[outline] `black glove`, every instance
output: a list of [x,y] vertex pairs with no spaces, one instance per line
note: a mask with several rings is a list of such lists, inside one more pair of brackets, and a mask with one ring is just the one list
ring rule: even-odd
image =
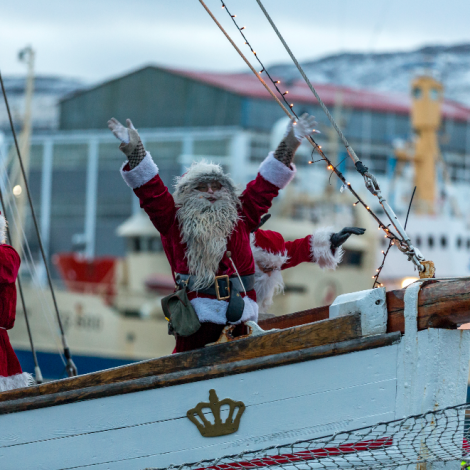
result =
[[331,247],[336,248],[344,244],[351,234],[359,235],[363,235],[366,229],[357,227],[344,227],[340,232],[332,234],[330,239]]

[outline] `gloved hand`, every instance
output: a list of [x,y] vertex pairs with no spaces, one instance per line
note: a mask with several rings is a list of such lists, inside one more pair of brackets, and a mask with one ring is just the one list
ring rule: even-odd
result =
[[121,141],[119,148],[128,158],[129,164],[132,170],[134,168],[145,158],[146,152],[141,141],[140,137],[131,120],[129,119],[126,120],[127,128],[122,125],[117,119],[111,118],[108,122],[108,127],[113,133],[115,137]]
[[126,144],[130,143],[130,138],[128,128],[132,129],[135,130],[135,128],[132,123],[130,119],[126,119],[127,128],[122,125],[117,119],[111,118],[108,122],[108,127],[112,132],[117,139]]
[[319,124],[315,120],[315,116],[311,116],[307,113],[304,113],[296,122],[295,118],[292,118],[287,127],[284,136],[285,138],[292,129],[294,134],[299,143],[305,137],[315,133],[319,133],[321,132],[314,128]]
[[331,247],[336,248],[340,246],[345,243],[348,238],[353,234],[358,235],[363,235],[366,229],[357,227],[344,227],[340,232],[332,234],[330,239]]
[[284,138],[280,143],[273,156],[279,161],[283,163],[288,167],[291,165],[296,151],[300,144],[303,138],[316,132],[319,133],[314,128],[317,123],[314,119],[314,116],[310,116],[306,113],[301,116],[297,122],[293,119],[288,124]]

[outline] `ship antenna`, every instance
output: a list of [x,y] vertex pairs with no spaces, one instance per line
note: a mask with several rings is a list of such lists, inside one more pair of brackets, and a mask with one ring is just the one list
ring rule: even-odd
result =
[[299,71],[307,85],[314,95],[343,143],[347,152],[353,161],[357,170],[363,177],[367,188],[373,195],[377,197],[386,215],[402,239],[397,247],[408,256],[408,259],[414,263],[420,273],[424,273],[425,267],[422,263],[424,259],[420,252],[413,246],[410,239],[390,206],[382,195],[380,187],[377,180],[373,174],[369,172],[367,167],[364,166],[347,140],[308,78],[286,42],[260,0],[256,0],[259,6],[281,42]]
[[[36,383],[39,384],[43,383],[43,378],[41,370],[39,365],[35,348],[30,327],[29,316],[26,305],[23,292],[21,280],[18,274],[17,280],[19,292],[25,318],[26,325],[30,343],[34,363],[35,379]],[[4,213],[6,214],[6,207],[4,203],[3,193],[0,185],[0,203]],[[12,240],[8,224],[6,224],[6,228],[7,236],[10,241]]]
[[47,275],[48,282],[61,334],[61,338],[63,347],[64,355],[66,359],[66,370],[69,377],[77,376],[78,372],[75,364],[74,363],[66,340],[65,333],[60,314],[51,277],[50,271],[44,249],[32,200],[26,173],[24,167],[23,161],[18,143],[17,137],[12,118],[8,100],[1,72],[0,73],[0,84],[4,98],[10,125],[20,165],[33,221],[39,244],[41,254]]

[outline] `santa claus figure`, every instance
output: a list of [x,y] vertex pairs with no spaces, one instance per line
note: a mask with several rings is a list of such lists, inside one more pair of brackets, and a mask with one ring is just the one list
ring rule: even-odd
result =
[[16,251],[10,246],[5,244],[6,238],[6,220],[0,212],[0,392],[17,388],[21,388],[31,385],[34,381],[29,373],[23,373],[17,357],[10,343],[7,331],[13,328],[16,315],[16,306],[17,296],[15,284],[20,265],[20,258]]
[[258,308],[254,286],[255,266],[250,244],[250,233],[259,225],[261,216],[267,212],[273,200],[295,175],[294,155],[303,138],[313,133],[316,124],[314,118],[305,114],[296,123],[293,119],[289,124],[285,136],[275,152],[271,152],[262,163],[255,179],[249,183],[240,196],[231,177],[224,173],[220,165],[204,162],[194,163],[183,176],[177,178],[172,196],[160,178],[158,166],[145,150],[138,133],[129,119],[126,128],[113,118],[108,123],[108,127],[121,142],[120,148],[125,154],[128,160],[121,169],[122,176],[140,200],[140,204],[160,234],[163,246],[178,286],[186,285],[190,302],[194,308],[201,326],[197,332],[188,336],[176,335],[176,352],[191,350],[216,341],[226,324],[242,324],[249,320],[258,321]]
[[355,227],[347,227],[338,233],[334,233],[330,228],[321,229],[306,237],[286,242],[280,233],[272,231],[259,229],[251,234],[251,243],[255,264],[255,289],[260,313],[268,313],[269,308],[272,304],[274,295],[282,293],[284,289],[284,283],[281,271],[298,265],[304,262],[316,263],[323,269],[335,269],[342,259],[343,255],[343,249],[341,245],[348,239],[351,234],[362,235],[366,229]]

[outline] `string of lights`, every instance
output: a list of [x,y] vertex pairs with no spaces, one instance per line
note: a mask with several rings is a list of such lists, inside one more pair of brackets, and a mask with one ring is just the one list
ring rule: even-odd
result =
[[[339,164],[334,167],[331,161],[324,153],[321,145],[317,144],[315,140],[311,136],[307,138],[313,147],[327,164],[327,169],[336,174],[346,188],[353,194],[357,201],[353,204],[354,208],[359,203],[369,212],[379,225],[378,229],[385,231],[385,238],[390,239],[390,246],[396,244],[401,247],[401,251],[406,251],[406,242],[400,239],[390,231],[388,227],[383,223],[370,207],[359,195],[354,189],[351,184],[338,169]],[[278,86],[281,82],[273,78],[250,43],[245,33],[246,26],[240,27],[236,19],[237,15],[232,14],[228,8],[225,1],[221,0],[221,6],[227,13],[230,17],[233,23],[241,35],[245,43],[253,54],[261,68],[258,72],[259,76],[264,72],[283,101],[287,105],[294,116],[299,119],[298,115],[293,108],[294,104],[287,101],[286,96],[289,92],[287,90],[283,92]],[[377,281],[385,261],[385,257],[382,266],[377,270],[378,274],[372,277]],[[379,287],[380,283],[374,281],[374,287]],[[317,163],[312,158],[308,164]]]

